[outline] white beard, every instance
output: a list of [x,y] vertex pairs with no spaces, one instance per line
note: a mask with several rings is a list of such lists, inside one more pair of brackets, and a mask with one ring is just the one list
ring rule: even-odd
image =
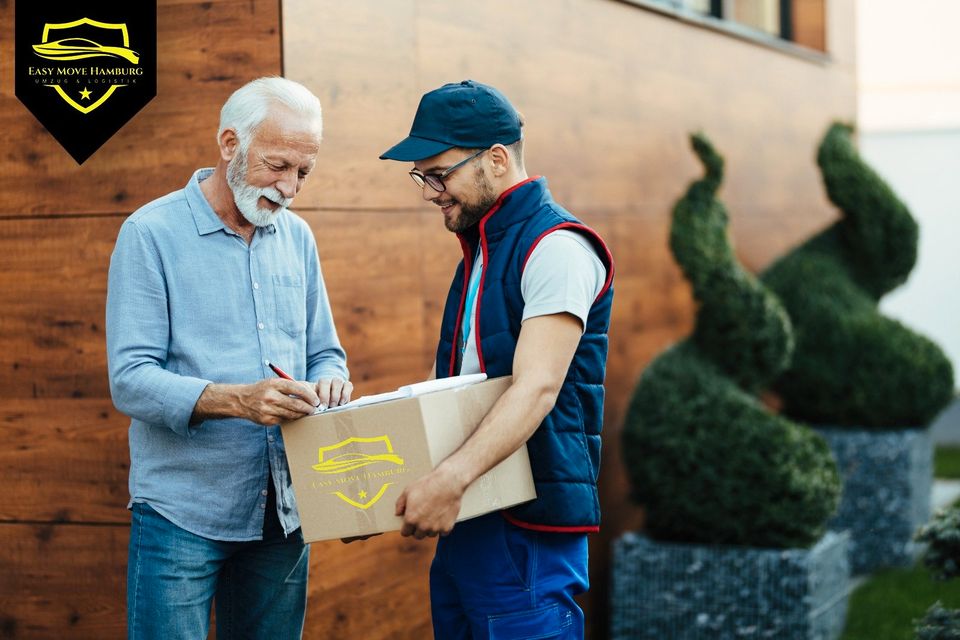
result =
[[[227,169],[227,182],[233,194],[235,203],[239,211],[249,222],[257,227],[264,227],[272,224],[275,217],[292,204],[292,198],[286,198],[276,189],[271,187],[263,188],[254,187],[247,182],[246,178],[247,172],[246,149],[238,149],[237,153],[229,163]],[[276,210],[261,208],[258,203],[261,196],[279,205]]]

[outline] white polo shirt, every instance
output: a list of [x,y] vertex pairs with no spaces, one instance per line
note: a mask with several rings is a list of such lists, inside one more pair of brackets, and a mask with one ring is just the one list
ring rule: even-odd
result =
[[[527,262],[521,277],[521,294],[524,301],[524,308],[521,322],[534,317],[566,312],[580,318],[583,331],[591,307],[603,288],[606,278],[606,270],[591,242],[583,235],[575,231],[561,229],[551,233],[539,242]],[[480,366],[474,335],[477,296],[474,295],[468,312],[469,324],[460,375],[480,373]],[[478,250],[468,289],[477,288],[483,267],[483,254]]]

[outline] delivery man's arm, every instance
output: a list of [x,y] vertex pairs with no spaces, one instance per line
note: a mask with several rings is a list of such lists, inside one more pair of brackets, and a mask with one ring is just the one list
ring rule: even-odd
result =
[[523,323],[514,356],[512,385],[497,401],[470,438],[428,475],[407,487],[396,502],[396,514],[405,516],[401,534],[421,538],[451,532],[458,514],[463,493],[473,481],[508,457],[527,441],[554,406],[583,332],[581,320],[568,312],[530,318]]

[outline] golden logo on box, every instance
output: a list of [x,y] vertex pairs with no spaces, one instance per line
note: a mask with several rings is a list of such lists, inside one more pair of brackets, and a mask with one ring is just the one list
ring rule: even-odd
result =
[[[395,453],[388,435],[374,437],[349,437],[335,444],[318,448],[318,464],[312,465],[313,470],[320,474],[337,477],[324,480],[314,480],[311,485],[317,489],[341,486],[364,480],[377,480],[405,473],[404,459]],[[329,492],[355,508],[366,510],[380,500],[392,482],[384,482],[371,498],[363,488],[355,493],[356,499],[339,490]],[[358,473],[350,473],[373,465],[379,465],[377,469]]]

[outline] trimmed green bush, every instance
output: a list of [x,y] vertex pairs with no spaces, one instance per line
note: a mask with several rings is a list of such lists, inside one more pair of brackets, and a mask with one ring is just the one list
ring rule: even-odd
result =
[[[920,529],[915,536],[916,540],[928,544],[928,548],[924,556],[924,563],[936,578],[943,580],[953,579],[960,575],[960,508],[953,506],[938,512],[931,521]],[[925,616],[917,625],[917,640],[942,640],[953,639],[960,640],[960,610],[943,608],[938,601],[930,608]]]
[[702,135],[692,136],[692,146],[707,170],[704,178],[694,183],[674,208],[670,239],[672,252],[693,287],[693,293],[699,304],[692,340],[700,351],[743,388],[753,391],[765,386],[788,365],[793,348],[793,337],[788,317],[775,297],[738,263],[727,236],[728,217],[725,207],[714,197],[722,178],[723,161]]
[[922,527],[915,536],[917,541],[928,544],[928,548],[924,556],[924,563],[937,578],[944,579],[951,579],[960,575],[960,508],[953,506],[938,512],[930,522]]
[[693,183],[674,209],[670,241],[674,255],[690,281],[699,304],[694,335],[658,356],[642,375],[628,410],[623,436],[624,458],[631,482],[633,499],[645,507],[647,534],[657,539],[683,542],[745,545],[761,547],[807,547],[822,535],[826,521],[836,508],[840,487],[836,466],[824,440],[812,431],[769,412],[750,392],[770,384],[789,362],[793,341],[789,319],[775,297],[737,263],[726,232],[728,216],[715,194],[722,178],[723,161],[703,135],[694,135],[691,143],[706,169],[705,177]]
[[946,609],[938,602],[929,609],[923,619],[918,622],[916,629],[916,640],[960,640],[960,610]]
[[938,346],[896,321],[879,315],[877,304],[882,295],[905,282],[916,260],[918,229],[908,210],[881,178],[861,160],[850,138],[851,127],[834,123],[822,141],[817,158],[829,198],[844,213],[842,219],[774,263],[760,278],[781,299],[794,327],[797,345],[790,365],[773,386],[784,401],[784,413],[796,419],[819,424],[865,428],[923,428],[951,399],[954,384],[951,364]]

